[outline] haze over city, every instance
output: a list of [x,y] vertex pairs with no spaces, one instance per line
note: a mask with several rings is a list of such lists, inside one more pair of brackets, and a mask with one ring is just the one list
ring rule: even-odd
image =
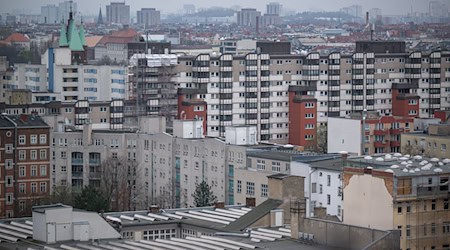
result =
[[[361,5],[365,10],[373,8],[378,8],[382,9],[384,13],[389,15],[406,14],[410,12],[412,6],[413,12],[423,13],[427,11],[430,0],[380,0],[376,1],[368,0],[322,0],[318,1],[302,0],[280,0],[280,2],[286,10],[298,12],[309,11],[336,11],[342,7],[354,4]],[[127,0],[125,4],[131,5],[131,11],[150,6],[160,10],[167,14],[176,12],[182,9],[184,4],[194,4],[198,8],[206,8],[214,6],[225,7],[229,7],[237,5],[241,7],[252,7],[260,9],[264,9],[266,4],[274,1],[249,0],[241,1],[237,0],[221,1],[195,0],[186,1],[174,0],[156,1],[134,0]],[[54,0],[17,0],[13,1],[9,0],[0,0],[2,11],[23,10],[32,13],[39,13],[41,6],[48,4],[56,4],[60,1]],[[85,15],[97,14],[100,6],[104,8],[109,2],[101,0],[79,0],[75,2],[78,4],[79,11]]]

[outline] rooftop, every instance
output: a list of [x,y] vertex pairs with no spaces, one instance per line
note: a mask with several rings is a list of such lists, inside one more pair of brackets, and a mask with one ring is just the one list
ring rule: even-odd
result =
[[377,170],[383,170],[386,172],[391,173],[395,176],[412,176],[435,175],[439,175],[443,173],[450,173],[450,159],[426,158],[420,155],[412,156],[407,154],[403,155],[399,153],[395,153],[393,154],[385,154],[360,157],[360,156],[347,159],[347,165],[351,167],[371,167]]
[[16,123],[18,127],[41,127],[46,128],[50,127],[38,116],[34,115],[1,115],[0,118],[0,127],[3,128],[14,128]]

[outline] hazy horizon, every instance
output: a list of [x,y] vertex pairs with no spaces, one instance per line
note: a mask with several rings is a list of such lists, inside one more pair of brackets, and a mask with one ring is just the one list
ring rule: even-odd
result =
[[[163,15],[177,12],[182,9],[184,4],[194,4],[197,8],[206,8],[214,6],[225,7],[231,7],[237,5],[241,7],[253,7],[263,12],[265,11],[265,5],[270,2],[277,2],[283,5],[283,9],[299,12],[308,11],[336,11],[341,8],[356,4],[362,6],[363,12],[372,8],[378,8],[382,9],[383,15],[396,15],[409,13],[412,7],[414,12],[427,12],[430,0],[380,0],[376,1],[366,0],[323,0],[310,2],[310,0],[278,0],[280,1],[268,0],[264,1],[258,0],[249,0],[245,1],[231,0],[224,2],[201,0],[190,0],[186,1],[174,0],[166,0],[163,2],[157,2],[153,3],[145,0],[127,0],[125,4],[130,5],[131,12],[131,16],[135,16],[135,11],[144,7],[152,7],[161,11]],[[31,0],[0,0],[3,13],[11,13],[15,10],[21,10],[29,14],[40,14],[40,7],[49,4],[56,4],[64,0]],[[90,0],[77,0],[78,11],[85,15],[96,15],[100,7],[105,11],[105,6],[112,2],[117,2],[119,1]],[[444,0],[444,2],[450,2],[450,0]]]

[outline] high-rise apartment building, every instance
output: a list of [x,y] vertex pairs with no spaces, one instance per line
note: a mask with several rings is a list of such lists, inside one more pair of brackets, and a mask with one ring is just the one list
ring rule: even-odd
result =
[[[206,135],[211,136],[224,136],[225,126],[234,125],[257,125],[258,140],[268,142],[304,144],[316,138],[315,132],[318,125],[325,125],[328,117],[339,117],[364,111],[377,111],[382,115],[391,114],[396,116],[423,117],[433,117],[435,110],[450,110],[450,54],[445,52],[422,52],[407,53],[401,43],[395,44],[380,42],[361,43],[353,55],[334,53],[324,56],[314,53],[306,55],[297,55],[262,53],[250,53],[246,55],[233,55],[225,54],[220,56],[200,55],[195,57],[189,56],[178,57],[178,61],[176,81],[180,88],[191,90],[179,92],[182,100],[179,110],[179,118],[183,109],[183,105],[188,104],[190,99],[198,103],[198,109],[206,110],[206,116],[199,114],[206,122]],[[296,135],[290,133],[290,128],[304,128],[305,133]],[[299,117],[289,113],[298,107],[305,114]],[[186,116],[187,119],[195,119],[195,116]]]
[[282,5],[278,3],[274,2],[273,2],[266,5],[266,14],[277,15],[279,16],[281,13],[281,11]]
[[138,24],[142,24],[145,26],[150,26],[159,25],[160,23],[160,11],[159,11],[154,8],[141,8],[143,9],[137,11],[137,22]]
[[0,170],[3,177],[1,181],[2,185],[2,189],[0,207],[0,218],[30,215],[32,206],[36,204],[40,199],[45,197],[49,194],[50,186],[50,166],[49,127],[40,117],[33,115],[1,115],[0,118]]
[[59,10],[58,6],[54,5],[47,5],[41,7],[41,22],[47,24],[51,24],[58,23],[62,20],[63,20],[61,16],[59,14]]
[[237,12],[237,24],[240,26],[244,26],[255,27],[258,25],[260,17],[261,17],[261,12],[253,8],[244,8]]
[[110,5],[106,5],[106,20],[108,23],[129,24],[130,22],[130,6],[125,4],[125,2],[111,2]]
[[174,82],[176,74],[176,68],[178,64],[177,56],[172,54],[135,54],[130,58],[129,77],[129,88],[130,98],[136,100],[139,114],[154,115],[162,115],[167,118],[168,126],[171,127],[172,121],[177,115],[177,87],[176,82]]

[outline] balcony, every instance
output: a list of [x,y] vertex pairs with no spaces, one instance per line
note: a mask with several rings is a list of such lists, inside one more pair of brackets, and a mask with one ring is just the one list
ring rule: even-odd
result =
[[387,146],[387,145],[386,141],[375,141],[374,143],[374,147],[381,148],[383,148]]
[[384,135],[388,134],[388,130],[374,130],[374,133],[372,134],[377,135]]
[[101,177],[101,173],[99,172],[90,172],[89,175],[89,179],[100,179]]
[[75,172],[72,172],[72,178],[83,178],[83,172],[77,172],[79,171]]
[[391,128],[390,131],[391,134],[401,134],[403,132],[403,128],[397,128],[395,129]]
[[89,165],[93,166],[94,165],[98,166],[99,164],[100,166],[100,159],[89,159]]
[[390,141],[390,146],[393,147],[400,147],[401,146],[401,142],[399,141]]
[[72,162],[71,160],[72,165],[83,165],[83,159],[81,158],[72,158]]
[[424,185],[421,185],[417,186],[417,196],[433,196],[431,197],[439,196],[448,197],[449,194],[450,196],[450,193],[448,189],[448,186],[438,186]]

